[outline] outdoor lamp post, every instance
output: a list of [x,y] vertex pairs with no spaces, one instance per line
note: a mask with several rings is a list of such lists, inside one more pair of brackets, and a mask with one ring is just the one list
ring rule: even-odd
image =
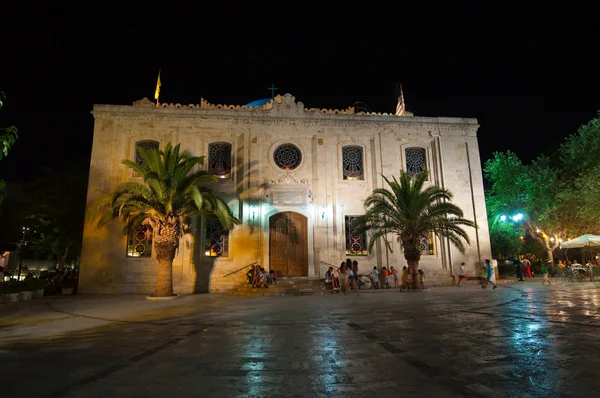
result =
[[[518,213],[513,215],[509,215],[501,214],[499,218],[501,222],[506,222],[508,221],[513,223],[514,224],[524,220],[525,217],[523,213]],[[524,241],[524,237],[520,235],[520,239],[521,245]],[[517,258],[520,258],[520,249],[517,254]]]
[[502,214],[499,216],[500,221],[504,222],[507,221],[518,222],[524,220],[525,216],[521,213],[517,213],[517,214],[510,216],[512,215],[508,215]]
[[17,280],[20,281],[21,274],[22,270],[23,251],[24,247],[26,244],[26,234],[29,230],[29,228],[27,227],[22,227],[22,239],[20,244],[19,257],[19,264]]

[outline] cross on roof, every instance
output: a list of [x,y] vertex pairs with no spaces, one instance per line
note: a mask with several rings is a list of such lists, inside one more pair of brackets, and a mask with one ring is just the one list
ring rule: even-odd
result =
[[275,87],[273,83],[272,86],[269,88],[267,89],[270,90],[272,93],[272,99],[274,99],[274,94],[275,90],[277,90],[279,89]]

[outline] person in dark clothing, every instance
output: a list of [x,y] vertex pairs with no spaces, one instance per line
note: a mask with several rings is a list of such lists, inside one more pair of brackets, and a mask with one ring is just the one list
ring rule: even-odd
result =
[[523,281],[523,266],[521,262],[517,259],[512,263],[514,263],[516,270],[516,274],[519,281]]

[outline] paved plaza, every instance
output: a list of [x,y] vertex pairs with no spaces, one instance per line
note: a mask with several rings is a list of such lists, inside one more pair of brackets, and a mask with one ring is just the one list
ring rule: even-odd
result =
[[164,302],[150,302],[139,296],[86,296],[50,297],[35,301],[0,305],[0,384],[6,397],[381,397],[416,396],[428,397],[495,396],[526,397],[596,396],[600,388],[600,349],[599,290],[592,284],[542,286],[538,283],[507,283],[492,291],[471,283],[465,286],[432,288],[422,292],[368,291],[359,297],[327,294],[316,296],[235,297],[223,295],[195,295]]

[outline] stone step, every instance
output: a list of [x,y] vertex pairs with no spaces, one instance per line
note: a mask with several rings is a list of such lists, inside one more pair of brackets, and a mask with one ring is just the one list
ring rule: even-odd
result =
[[229,295],[236,296],[298,296],[309,296],[330,293],[324,290],[298,289],[280,290],[258,289],[251,289],[247,290],[232,290]]
[[[276,284],[273,284],[269,286],[290,285],[320,285],[325,283],[324,280],[320,279],[290,279],[286,280],[278,279]],[[249,284],[246,282],[241,282],[238,286],[244,286]]]
[[288,295],[299,296],[331,293],[331,285],[328,292],[327,287],[323,279],[307,278],[279,278],[276,284],[271,284],[266,288],[255,288],[247,283],[242,283],[231,291],[230,294],[236,296],[265,296]]

